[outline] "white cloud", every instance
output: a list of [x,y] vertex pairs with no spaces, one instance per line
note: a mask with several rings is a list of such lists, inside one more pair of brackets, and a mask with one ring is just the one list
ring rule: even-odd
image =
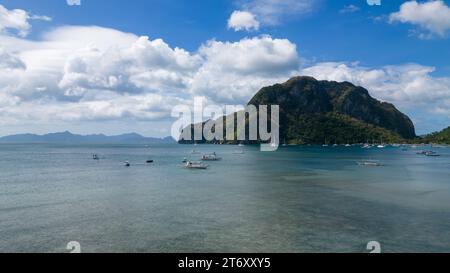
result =
[[22,69],[26,69],[26,66],[24,62],[18,57],[10,53],[5,51],[4,49],[0,48],[0,70],[11,70]]
[[296,45],[286,39],[274,39],[269,36],[259,36],[261,37],[247,38],[243,39],[237,42],[231,42],[209,41],[199,49],[199,53],[204,60],[204,62],[193,79],[190,90],[194,94],[206,96],[212,98],[216,101],[220,101],[246,103],[258,89],[266,85],[271,84],[288,79],[290,76],[295,74],[299,67]]
[[359,7],[352,4],[348,5],[343,7],[345,8],[342,8],[339,12],[343,14],[348,13],[354,13],[360,10],[360,8]]
[[391,23],[394,22],[409,23],[417,26],[429,32],[429,33],[421,33],[419,34],[421,38],[428,38],[430,33],[437,35],[443,37],[450,28],[450,8],[441,0],[431,1],[419,3],[416,1],[409,1],[402,4],[399,11],[394,13],[390,14],[389,19]]
[[235,30],[236,31],[246,30],[247,31],[255,30],[259,30],[259,28],[260,24],[252,13],[245,11],[234,11],[230,17],[228,21],[228,28],[231,29],[231,28]]
[[433,77],[434,68],[415,64],[380,67],[375,69],[347,63],[320,63],[301,69],[296,45],[287,39],[276,39],[270,36],[259,36],[232,42],[212,40],[206,42],[196,51],[190,51],[180,48],[172,47],[161,39],[153,39],[112,29],[93,26],[64,26],[42,34],[38,40],[0,34],[0,123],[3,128],[20,128],[21,124],[31,124],[40,128],[42,124],[59,124],[59,128],[66,129],[73,124],[91,122],[98,125],[106,121],[118,122],[116,126],[129,126],[130,121],[154,121],[168,118],[173,105],[190,101],[194,95],[204,97],[211,103],[228,103],[245,104],[261,87],[285,81],[293,75],[310,75],[322,79],[354,82],[367,88],[375,97],[392,102],[404,110],[419,108],[433,117],[450,117],[450,77]]
[[81,0],[66,0],[67,4],[70,6],[80,6],[81,4]]
[[248,11],[257,16],[260,22],[261,22],[265,25],[276,25],[280,23],[283,19],[287,17],[303,15],[308,13],[312,11],[321,0],[236,0],[239,7],[243,10]]
[[191,98],[195,94],[218,102],[231,101],[242,103],[249,99],[257,89],[265,85],[285,80],[298,69],[298,58],[295,44],[285,39],[274,39],[269,36],[264,36],[233,42],[207,41],[197,52],[189,52],[180,48],[173,48],[160,39],[152,39],[110,29],[97,27],[78,27],[73,26],[57,28],[43,35],[41,40],[36,41],[0,35],[0,43],[5,47],[1,54],[5,56],[1,63],[2,68],[12,71],[0,74],[0,91],[3,96],[0,112],[4,118],[3,122],[39,120],[43,121],[56,120],[60,121],[122,119],[156,119],[169,116],[171,106]]
[[302,74],[312,76],[322,80],[347,81],[365,87],[376,98],[393,103],[402,109],[411,112],[420,108],[425,112],[433,114],[443,114],[450,118],[450,77],[435,77],[431,75],[435,68],[416,64],[410,64],[386,66],[376,69],[363,67],[357,64],[342,63],[331,62],[329,63],[319,63],[310,67],[306,68],[301,71]]
[[51,18],[47,16],[31,15],[24,10],[18,9],[9,10],[0,4],[0,33],[3,33],[12,31],[16,33],[23,38],[29,34],[31,27],[29,20],[38,20],[51,21]]

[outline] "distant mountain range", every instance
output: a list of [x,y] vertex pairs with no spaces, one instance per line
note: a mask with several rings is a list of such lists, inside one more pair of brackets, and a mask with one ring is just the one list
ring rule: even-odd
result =
[[81,135],[73,134],[67,131],[66,132],[54,133],[42,135],[30,134],[22,134],[6,136],[0,138],[0,143],[22,143],[33,144],[37,143],[48,144],[147,144],[170,143],[175,143],[172,137],[159,138],[145,137],[136,133],[125,134],[114,136],[107,136],[103,134],[87,135]]

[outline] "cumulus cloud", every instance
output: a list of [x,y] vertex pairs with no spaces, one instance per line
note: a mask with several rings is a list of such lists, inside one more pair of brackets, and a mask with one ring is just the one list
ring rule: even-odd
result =
[[428,31],[428,33],[420,33],[418,37],[425,38],[429,37],[429,33],[443,37],[450,28],[450,7],[440,0],[427,1],[429,2],[419,3],[416,1],[409,1],[402,4],[399,11],[394,13],[390,14],[389,19],[391,23],[394,22],[409,23],[417,26],[421,29]]
[[236,0],[237,5],[243,10],[248,11],[257,16],[258,19],[265,25],[277,25],[281,23],[282,19],[287,17],[303,15],[308,13],[314,10],[314,9],[321,0]]
[[329,63],[319,63],[308,68],[304,68],[301,72],[302,74],[312,76],[322,80],[343,81],[347,81],[367,88],[373,96],[379,99],[393,103],[404,110],[412,111],[422,106],[429,113],[438,113],[446,115],[450,118],[450,77],[434,77],[430,74],[436,69],[434,67],[411,64],[385,66],[380,68],[367,68],[355,63],[327,62]]
[[161,39],[153,39],[107,28],[70,26],[57,28],[43,35],[41,40],[36,41],[0,35],[0,42],[4,47],[1,64],[2,69],[10,69],[9,73],[0,74],[0,91],[3,95],[0,113],[9,117],[2,120],[27,120],[28,113],[33,119],[49,120],[53,119],[69,121],[77,120],[112,119],[156,119],[168,116],[173,105],[191,99],[193,95],[203,96],[211,101],[243,103],[251,97],[255,91],[265,85],[284,80],[298,71],[298,58],[295,44],[285,39],[274,39],[269,36],[248,38],[235,42],[208,41],[195,52],[189,52],[183,49],[171,47]]
[[50,21],[51,18],[47,16],[31,15],[24,10],[18,9],[9,10],[0,4],[0,33],[7,33],[12,32],[22,37],[24,37],[28,35],[31,29],[31,25],[28,20],[39,20]]
[[189,78],[199,63],[199,58],[180,48],[171,49],[161,38],[151,41],[148,36],[136,37],[134,41],[125,47],[113,47],[103,50],[92,46],[78,50],[69,56],[64,65],[64,72],[58,87],[64,90],[66,96],[81,96],[93,89],[111,90],[118,92],[136,93],[149,92],[159,92],[163,90],[166,94],[186,87]]
[[194,76],[190,90],[193,94],[199,94],[214,98],[217,101],[236,102],[245,103],[257,90],[265,85],[288,79],[292,75],[298,71],[299,65],[296,45],[286,39],[274,39],[269,36],[259,36],[261,37],[247,38],[243,39],[237,42],[230,42],[210,41],[205,44],[199,49],[199,53],[202,57],[204,61],[198,72]]
[[233,29],[236,31],[246,30],[247,31],[255,30],[259,30],[259,28],[260,24],[252,13],[245,11],[234,11],[230,17],[228,21],[228,27],[229,29]]

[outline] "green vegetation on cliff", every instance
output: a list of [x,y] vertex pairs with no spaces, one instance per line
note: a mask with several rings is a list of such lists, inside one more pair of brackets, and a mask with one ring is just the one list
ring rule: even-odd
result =
[[450,144],[450,127],[447,128],[439,132],[436,132],[426,136],[424,139],[427,143],[435,143],[446,144]]

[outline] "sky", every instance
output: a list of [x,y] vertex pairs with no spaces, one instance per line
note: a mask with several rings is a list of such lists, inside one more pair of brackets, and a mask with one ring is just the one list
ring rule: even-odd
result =
[[0,136],[19,133],[44,133],[70,130],[82,134],[100,133],[113,134],[135,132],[148,136],[170,136],[172,122],[171,111],[175,105],[191,105],[194,97],[202,97],[207,104],[246,104],[261,87],[283,82],[293,76],[306,75],[322,80],[348,81],[367,88],[372,96],[380,100],[393,103],[400,110],[412,118],[418,135],[443,129],[450,124],[450,2],[438,0],[420,1],[380,0],[176,0],[38,0],[0,0]]

